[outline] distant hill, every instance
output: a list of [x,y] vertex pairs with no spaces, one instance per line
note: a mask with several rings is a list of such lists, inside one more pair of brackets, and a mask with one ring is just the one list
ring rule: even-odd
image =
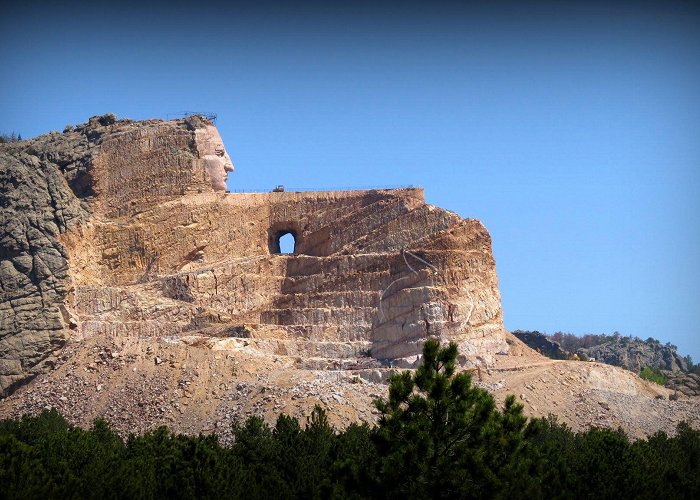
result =
[[593,360],[620,367],[642,374],[655,374],[656,380],[689,396],[700,396],[700,365],[695,365],[690,355],[682,356],[677,351],[677,347],[670,343],[663,344],[658,340],[650,337],[646,341],[636,337],[624,336],[616,332],[611,335],[598,335],[590,334],[581,336],[560,332],[549,335],[536,331],[515,330],[513,334],[533,349],[553,359],[566,359],[575,356],[582,360]]
[[585,348],[580,348],[576,350],[579,355],[583,354],[590,358],[638,372],[647,367],[659,370],[675,372],[689,372],[692,367],[692,361],[689,356],[683,357],[677,353],[676,346],[669,344],[662,344],[657,340],[650,338],[645,341],[637,338],[626,337],[617,335],[600,344]]

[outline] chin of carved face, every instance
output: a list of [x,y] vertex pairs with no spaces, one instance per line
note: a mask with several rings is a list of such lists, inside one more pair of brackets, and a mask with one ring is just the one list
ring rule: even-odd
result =
[[226,181],[228,172],[232,172],[234,168],[230,158],[225,149],[223,143],[219,134],[215,127],[209,125],[204,128],[196,130],[195,137],[197,148],[200,158],[204,160],[204,165],[211,181],[212,188],[216,191],[226,191]]

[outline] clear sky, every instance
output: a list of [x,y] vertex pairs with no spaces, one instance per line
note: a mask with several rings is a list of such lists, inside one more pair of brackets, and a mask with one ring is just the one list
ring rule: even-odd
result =
[[0,81],[0,133],[19,132],[26,138],[87,121],[90,116],[110,112],[135,119],[172,117],[183,111],[212,111],[237,171],[229,177],[230,189],[269,189],[278,183],[291,187],[328,189],[401,185],[423,185],[428,202],[483,221],[492,236],[507,328],[577,333],[619,333],[671,342],[700,362],[700,10],[691,3],[665,2],[596,3],[488,3],[489,7],[437,2],[387,4],[378,2],[255,2],[256,8],[234,3],[180,2],[40,3],[29,0],[3,7],[0,17],[2,77]]

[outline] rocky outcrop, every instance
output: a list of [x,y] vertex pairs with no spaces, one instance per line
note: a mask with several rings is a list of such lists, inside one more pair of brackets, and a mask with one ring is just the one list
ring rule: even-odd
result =
[[569,358],[569,353],[561,348],[559,343],[550,339],[543,333],[535,331],[514,330],[516,331],[510,332],[521,341],[531,348],[549,358],[554,359],[559,359],[563,360]]
[[598,361],[618,366],[637,372],[647,367],[658,370],[664,370],[674,372],[679,371],[684,372],[688,371],[687,361],[673,349],[658,342],[648,342],[627,337],[618,337],[613,340],[593,347],[578,350],[578,354],[583,354]]
[[686,396],[692,397],[696,397],[700,396],[700,375],[693,373],[688,373],[676,371],[662,371],[661,374],[666,378],[665,386]]
[[[251,348],[265,355],[285,357],[301,369],[368,369],[376,366],[415,366],[426,337],[459,342],[463,365],[488,364],[494,352],[507,351],[490,236],[481,223],[426,204],[421,189],[228,194],[224,180],[234,167],[213,124],[200,117],[169,121],[153,120],[135,122],[104,115],[75,128],[3,147],[2,207],[3,211],[0,340],[0,393],[5,394],[36,373],[47,370],[66,339],[113,338],[146,338],[208,346],[213,350]],[[289,232],[296,238],[294,255],[279,254],[279,238]]]
[[[581,360],[597,361],[626,369],[638,373],[645,368],[651,368],[656,373],[664,376],[666,387],[675,390],[685,396],[700,396],[700,376],[688,372],[688,360],[678,354],[672,345],[663,345],[658,341],[650,338],[646,341],[636,338],[614,335],[612,336],[599,336],[605,339],[610,339],[600,344],[587,348],[578,348],[576,354]],[[531,348],[552,359],[566,359],[571,355],[561,345],[544,334],[539,332],[516,330],[511,333]]]
[[16,386],[51,367],[57,350],[61,348],[68,336],[68,329],[77,326],[67,309],[67,296],[71,286],[68,262],[68,252],[60,240],[60,236],[87,218],[88,210],[75,193],[84,194],[82,183],[90,164],[88,140],[84,134],[72,134],[66,137],[60,134],[50,134],[34,141],[0,145],[0,270],[0,395],[7,393]]

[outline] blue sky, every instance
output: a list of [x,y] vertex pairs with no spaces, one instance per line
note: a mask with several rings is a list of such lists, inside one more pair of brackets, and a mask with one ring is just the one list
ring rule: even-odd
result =
[[449,2],[387,4],[378,2],[216,4],[172,1],[167,4],[114,2],[44,4],[30,1],[5,8],[0,23],[3,77],[0,81],[0,132],[31,137],[108,112],[135,119],[166,118],[187,110],[217,112],[219,129],[237,170],[229,178],[230,189],[269,189],[275,185],[323,189],[403,185],[423,185],[428,202],[483,221],[492,235],[507,328],[579,333],[619,333],[671,342],[700,362],[700,37],[700,11],[690,3],[670,2],[531,4],[492,2],[488,8]]

